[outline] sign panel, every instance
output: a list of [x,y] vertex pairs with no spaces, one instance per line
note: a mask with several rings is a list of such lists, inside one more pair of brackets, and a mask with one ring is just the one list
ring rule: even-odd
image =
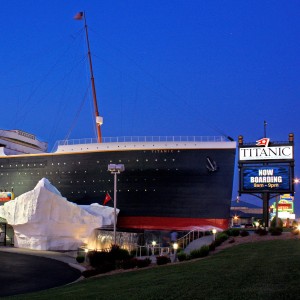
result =
[[293,158],[293,146],[291,145],[285,145],[285,146],[263,147],[255,147],[243,148],[239,148],[239,160],[241,161],[268,160],[292,160]]
[[6,202],[14,199],[14,193],[10,192],[0,192],[0,203],[2,202]]
[[265,166],[247,166],[241,168],[241,179],[240,177],[241,187],[240,185],[241,192],[257,193],[262,192],[284,192],[291,192],[292,187],[291,184],[291,171],[289,165],[284,165],[272,166],[269,165]]

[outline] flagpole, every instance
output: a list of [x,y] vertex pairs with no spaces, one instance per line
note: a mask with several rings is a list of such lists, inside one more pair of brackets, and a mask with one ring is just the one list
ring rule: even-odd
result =
[[117,195],[117,172],[114,172],[114,245],[117,245],[116,238],[116,230],[117,216],[116,211]]
[[266,132],[267,123],[268,122],[264,121],[264,138],[266,138],[267,137]]
[[102,143],[102,136],[101,131],[102,119],[99,115],[98,106],[97,101],[95,84],[93,71],[91,54],[90,47],[88,32],[87,24],[86,19],[86,14],[87,13],[83,12],[84,25],[86,37],[87,46],[88,50],[88,55],[90,72],[92,88],[93,100],[95,114],[96,120],[96,125],[97,137],[98,143]]

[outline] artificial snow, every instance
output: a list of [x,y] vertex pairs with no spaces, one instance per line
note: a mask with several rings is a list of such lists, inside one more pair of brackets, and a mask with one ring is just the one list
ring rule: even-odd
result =
[[77,205],[62,197],[60,192],[44,177],[38,183],[34,189],[0,206],[0,217],[6,219],[7,223],[13,227],[14,231],[14,243],[15,247],[25,248],[37,250],[76,250],[87,242],[94,229],[113,225],[114,221],[114,210],[110,207],[100,205],[96,203],[89,205]]

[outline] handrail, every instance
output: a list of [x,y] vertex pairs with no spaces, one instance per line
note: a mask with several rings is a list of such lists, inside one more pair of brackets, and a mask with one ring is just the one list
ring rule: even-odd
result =
[[178,246],[183,249],[187,247],[187,245],[196,239],[198,239],[204,236],[203,231],[197,230],[193,230],[189,232],[184,236],[178,239],[177,242]]

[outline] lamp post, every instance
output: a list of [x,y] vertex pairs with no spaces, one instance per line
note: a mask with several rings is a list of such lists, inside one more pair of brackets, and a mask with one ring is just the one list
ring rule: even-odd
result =
[[178,261],[177,260],[177,255],[178,243],[175,242],[173,245],[174,253],[174,262]]
[[155,253],[154,250],[155,252],[156,241],[153,240],[152,243],[152,255],[155,255]]
[[215,241],[217,231],[214,227],[212,230],[213,236],[213,240]]
[[116,212],[117,198],[117,174],[119,174],[125,170],[125,168],[123,164],[109,164],[108,167],[108,171],[115,176],[114,177],[114,245],[116,245],[116,230],[117,216]]

